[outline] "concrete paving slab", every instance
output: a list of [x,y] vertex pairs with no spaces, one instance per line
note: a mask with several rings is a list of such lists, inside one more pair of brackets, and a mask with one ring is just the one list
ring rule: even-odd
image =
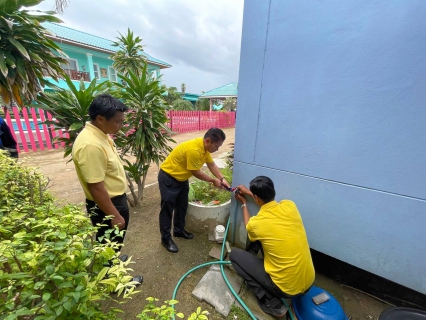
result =
[[208,230],[208,237],[209,241],[211,241],[215,242],[214,231],[212,228]]
[[[235,298],[229,289],[222,277],[219,265],[212,265],[191,293],[200,300],[203,300],[212,305],[214,309],[225,317],[227,317],[230,311],[231,307],[235,303]],[[243,281],[242,278],[226,269],[225,268],[225,273],[233,289],[238,293],[239,292]]]
[[218,260],[222,259],[221,258],[221,246],[216,244],[214,244],[209,254],[212,257]]

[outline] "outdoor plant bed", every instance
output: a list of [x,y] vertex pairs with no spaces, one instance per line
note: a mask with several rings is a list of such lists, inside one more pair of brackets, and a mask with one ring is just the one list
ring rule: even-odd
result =
[[[230,212],[232,192],[230,192],[216,187],[211,183],[196,179],[195,179],[190,182],[189,201],[186,224],[190,230],[199,231],[212,229],[219,224],[225,224]],[[228,168],[221,169],[222,174],[229,183],[232,183],[232,171]]]

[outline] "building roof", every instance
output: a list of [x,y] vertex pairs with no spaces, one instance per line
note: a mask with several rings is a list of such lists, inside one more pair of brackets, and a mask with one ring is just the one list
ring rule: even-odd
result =
[[200,95],[200,98],[220,98],[237,97],[238,91],[238,83],[236,82],[232,82],[230,83],[225,85],[211,90],[204,93]]
[[191,101],[192,102],[196,102],[198,99],[200,95],[199,94],[187,93],[185,91],[185,94],[183,98],[185,100]]
[[[111,54],[118,51],[120,49],[111,45],[115,42],[110,40],[90,34],[58,24],[49,22],[46,22],[41,25],[52,33],[51,40],[58,41],[62,41],[66,43],[88,47],[94,50],[109,53]],[[149,63],[157,65],[161,68],[167,68],[171,67],[171,65],[163,61],[154,58],[148,54],[144,51],[140,53],[147,57]]]

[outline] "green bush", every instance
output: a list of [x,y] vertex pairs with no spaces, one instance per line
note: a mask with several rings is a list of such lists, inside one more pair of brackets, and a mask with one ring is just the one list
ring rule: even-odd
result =
[[[211,183],[207,182],[198,179],[194,179],[190,184],[189,199],[192,202],[201,201],[202,204],[221,204],[226,202],[230,200],[232,193],[226,190],[220,189],[216,187]],[[221,171],[226,180],[232,185],[232,170],[228,168],[223,168]]]
[[100,302],[111,299],[110,292],[117,292],[118,296],[122,294],[125,299],[135,293],[132,278],[129,274],[128,261],[124,263],[114,258],[115,265],[107,268],[109,259],[116,257],[114,249],[117,244],[108,240],[106,244],[100,244],[94,241],[92,236],[96,229],[82,211],[76,206],[71,205],[57,206],[47,190],[47,182],[42,174],[31,168],[24,167],[0,152],[0,320],[23,319],[114,319],[120,310],[113,307],[103,311]]
[[[179,302],[176,300],[165,301],[166,305],[162,305],[161,307],[155,306],[158,299],[150,297],[146,299],[148,301],[143,310],[137,317],[143,320],[165,320],[174,319],[176,315],[176,317],[180,318],[184,318],[184,313],[176,313],[176,312],[173,306]],[[207,320],[208,311],[202,311],[199,306],[196,311],[191,314],[188,318],[188,320]]]

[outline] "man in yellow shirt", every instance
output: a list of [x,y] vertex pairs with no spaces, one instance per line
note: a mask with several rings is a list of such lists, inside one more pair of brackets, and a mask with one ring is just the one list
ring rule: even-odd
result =
[[[189,186],[188,179],[192,176],[205,181],[213,183],[217,187],[230,187],[211,157],[211,153],[216,152],[222,145],[226,137],[223,131],[218,128],[211,128],[206,133],[203,138],[197,138],[182,143],[175,148],[168,156],[161,166],[158,178],[159,187],[161,196],[161,208],[159,219],[161,238],[162,245],[170,252],[174,253],[178,253],[178,248],[171,237],[171,226],[173,217],[174,236],[188,239],[192,239],[195,235],[185,230],[185,219],[188,206],[188,198]],[[213,178],[201,171],[201,169],[205,162],[210,172],[217,178]]]
[[[116,134],[123,127],[124,115],[128,108],[119,100],[107,94],[101,94],[96,97],[89,107],[89,115],[91,120],[79,134],[74,143],[72,151],[72,157],[80,183],[86,196],[86,207],[93,225],[103,224],[107,226],[99,227],[96,236],[97,242],[104,242],[105,233],[116,227],[124,232],[123,235],[111,233],[111,240],[121,244],[124,240],[124,235],[129,223],[129,210],[126,198],[127,183],[123,166],[110,134]],[[140,284],[144,278],[140,276],[132,279]],[[128,257],[124,255],[119,258],[125,261]],[[112,219],[104,221],[107,216],[112,217]]]
[[[315,279],[315,272],[305,231],[302,220],[295,203],[289,200],[284,200],[279,203],[275,201],[275,191],[273,182],[270,178],[263,176],[258,176],[250,182],[250,190],[243,185],[239,186],[235,198],[242,203],[242,212],[249,239],[255,255],[261,248],[263,255],[263,260],[251,253],[240,249],[233,249],[230,255],[230,260],[234,268],[252,289],[257,297],[260,308],[265,312],[277,317],[284,316],[286,309],[280,298],[292,298],[308,291]],[[252,197],[260,209],[256,216],[250,217],[245,195]]]

